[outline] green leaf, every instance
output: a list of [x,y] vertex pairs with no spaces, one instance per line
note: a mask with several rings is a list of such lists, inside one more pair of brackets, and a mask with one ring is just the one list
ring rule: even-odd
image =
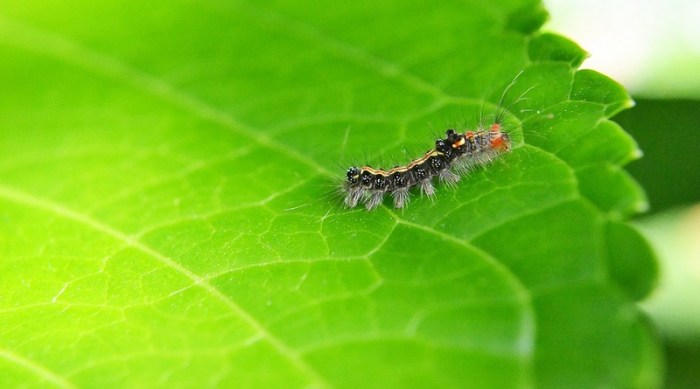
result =
[[[0,259],[0,385],[78,387],[173,386],[299,387],[303,386],[646,387],[659,385],[660,356],[653,332],[632,301],[649,292],[655,276],[654,260],[645,241],[628,227],[624,220],[645,205],[644,193],[621,167],[639,155],[635,142],[607,118],[629,104],[629,97],[617,83],[591,71],[576,71],[584,52],[563,37],[536,34],[546,15],[540,3],[525,0],[491,3],[474,0],[440,5],[376,2],[365,4],[326,2],[303,6],[282,2],[207,2],[15,2],[0,10]],[[434,202],[416,195],[406,210],[394,210],[387,203],[374,212],[344,209],[335,193],[347,165],[388,160],[402,164],[419,155],[449,126],[468,127],[497,108],[502,94],[506,128],[514,140],[514,151],[465,177],[456,189],[440,187]]]
[[[545,33],[533,38],[528,45],[529,56],[533,61],[538,62],[552,61],[557,62],[567,62],[573,67],[579,67],[583,61],[587,57],[587,53],[575,43],[561,36],[550,33]],[[584,71],[577,73],[576,79],[579,79],[581,74],[585,74]]]
[[700,180],[694,179],[700,165],[700,153],[697,153],[697,146],[700,142],[700,132],[693,129],[697,126],[700,109],[700,100],[665,100],[641,99],[634,108],[617,116],[615,120],[629,130],[639,142],[640,146],[644,152],[644,158],[629,165],[630,173],[644,186],[648,194],[651,211],[658,212],[700,202]]

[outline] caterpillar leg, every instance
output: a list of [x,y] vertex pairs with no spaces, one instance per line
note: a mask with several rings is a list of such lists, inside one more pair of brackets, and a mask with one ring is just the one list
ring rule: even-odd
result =
[[391,192],[392,198],[393,196],[394,204],[395,208],[401,208],[409,202],[410,198],[409,192],[409,188],[399,188]]
[[371,191],[369,196],[365,202],[366,209],[368,210],[372,210],[376,208],[382,202],[384,195],[384,191]]
[[419,183],[420,190],[423,194],[432,199],[434,197],[435,193],[435,188],[430,180],[424,180]]
[[457,174],[448,169],[446,169],[439,172],[438,176],[440,181],[444,183],[449,187],[451,188],[456,186],[457,182],[460,180],[460,176]]
[[365,192],[364,188],[358,187],[351,187],[346,189],[346,195],[344,200],[344,204],[349,208],[354,208],[362,198]]

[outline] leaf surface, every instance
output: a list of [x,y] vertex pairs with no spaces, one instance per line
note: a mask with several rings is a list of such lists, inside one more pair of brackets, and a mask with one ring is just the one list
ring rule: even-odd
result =
[[[471,386],[475,387],[648,386],[659,383],[659,357],[654,337],[632,301],[648,293],[655,277],[654,259],[643,239],[623,220],[645,206],[643,192],[621,167],[639,154],[633,139],[607,118],[631,103],[622,87],[596,72],[575,70],[586,54],[572,41],[537,31],[546,16],[539,2],[528,1],[486,2],[471,0],[440,6],[384,2],[361,5],[323,2],[303,7],[284,2],[208,2],[14,2],[0,10],[0,240],[0,382],[4,386],[216,386]],[[404,163],[421,154],[447,126],[475,125],[481,113],[494,111],[505,89],[502,107],[507,109],[506,127],[514,139],[515,151],[464,178],[455,190],[440,187],[434,202],[416,195],[406,210],[393,210],[388,203],[373,212],[343,209],[333,193],[344,174],[337,164]]]

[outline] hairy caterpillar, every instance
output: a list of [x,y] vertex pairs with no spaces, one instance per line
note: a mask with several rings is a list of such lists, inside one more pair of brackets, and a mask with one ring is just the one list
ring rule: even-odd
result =
[[369,211],[375,208],[382,202],[385,195],[390,193],[396,208],[403,208],[410,199],[409,190],[415,186],[426,196],[433,197],[435,193],[434,178],[448,186],[453,186],[460,180],[460,176],[475,166],[487,164],[501,154],[511,149],[511,140],[507,133],[502,131],[500,122],[496,122],[487,129],[469,130],[462,133],[452,129],[447,130],[444,138],[437,139],[433,148],[429,150],[422,156],[405,165],[394,167],[388,170],[371,168],[371,166],[351,167],[346,171],[346,179],[342,185],[345,206],[352,208],[362,202]]

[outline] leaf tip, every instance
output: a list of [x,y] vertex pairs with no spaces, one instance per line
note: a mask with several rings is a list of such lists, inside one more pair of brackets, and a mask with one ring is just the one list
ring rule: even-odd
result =
[[636,160],[642,158],[644,155],[644,151],[637,147],[633,149],[630,155],[631,159],[632,160]]
[[636,103],[632,97],[628,95],[626,100],[622,102],[622,109],[629,109],[634,107],[635,105],[636,107]]
[[541,28],[544,23],[549,19],[549,14],[542,3],[536,0],[533,0],[518,8],[508,15],[507,22],[507,26],[510,30],[514,30],[526,35],[532,34]]
[[605,106],[605,113],[607,117],[613,116],[622,110],[633,107],[635,103],[633,99],[622,85],[607,76],[590,69],[582,69],[575,73],[571,96],[573,100],[585,101],[600,104]]
[[585,59],[589,57],[589,53],[580,47],[579,45],[567,38],[553,33],[543,33],[536,36],[529,42],[528,49],[528,55],[533,62],[565,62],[574,68],[578,68]]

